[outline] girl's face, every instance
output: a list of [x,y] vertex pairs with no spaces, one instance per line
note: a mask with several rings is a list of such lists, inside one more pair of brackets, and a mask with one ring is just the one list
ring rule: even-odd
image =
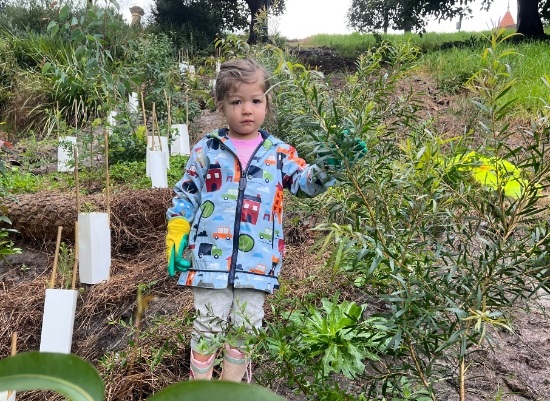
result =
[[229,137],[243,140],[254,139],[258,136],[258,131],[265,119],[267,110],[267,98],[264,92],[264,85],[258,73],[258,79],[252,83],[238,83],[229,94],[222,104],[221,110],[227,121],[229,128]]

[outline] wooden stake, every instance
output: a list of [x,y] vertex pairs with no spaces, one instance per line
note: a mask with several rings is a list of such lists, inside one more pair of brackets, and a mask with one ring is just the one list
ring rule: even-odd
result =
[[75,177],[75,184],[76,206],[76,212],[77,218],[78,220],[78,216],[80,209],[80,202],[79,198],[80,194],[79,191],[80,191],[79,187],[78,158],[78,150],[76,144],[75,144],[73,151],[75,163],[74,173]]
[[141,101],[142,110],[144,123],[145,133],[146,138],[148,133],[147,124],[146,111],[144,103],[144,98],[143,91],[140,91]]
[[106,209],[108,220],[108,224],[110,227],[110,183],[109,166],[109,162],[108,153],[109,149],[108,146],[109,138],[107,130],[104,130],[105,156],[104,155],[105,161],[106,186]]
[[156,106],[154,102],[153,103],[153,148],[152,150],[154,150],[154,131],[155,133],[154,127],[156,123],[156,127],[159,141],[159,148],[161,152],[162,150],[162,144],[161,139],[160,130],[157,118],[156,111]]
[[61,240],[62,226],[58,226],[58,230],[56,247],[54,259],[54,262],[50,284],[50,288],[54,289],[55,285],[55,281],[57,269],[58,260],[60,244]]
[[75,99],[74,108],[75,128],[75,136],[77,136],[78,128],[78,109],[77,102]]
[[59,101],[57,101],[56,104],[56,117],[57,135],[59,139],[60,127],[60,116],[59,105]]
[[171,98],[167,96],[166,90],[164,90],[165,99],[167,104],[167,137],[170,138],[171,122]]
[[189,114],[188,101],[189,103],[188,94],[188,90],[186,90],[186,124],[189,130]]
[[72,274],[71,290],[75,290],[76,285],[76,281],[78,266],[79,259],[78,248],[78,221],[76,221],[75,224],[75,245],[74,264]]
[[11,356],[12,356],[16,355],[17,351],[17,332],[13,332],[11,338]]

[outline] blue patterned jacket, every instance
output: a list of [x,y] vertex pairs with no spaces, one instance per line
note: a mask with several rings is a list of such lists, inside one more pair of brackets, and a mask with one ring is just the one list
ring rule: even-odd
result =
[[253,154],[247,166],[242,166],[225,128],[207,134],[192,149],[183,178],[176,184],[174,190],[176,194],[167,213],[167,218],[181,216],[190,222],[191,229],[187,254],[193,266],[179,277],[178,285],[211,288],[226,288],[228,284],[233,284],[235,288],[250,288],[272,293],[278,286],[278,278],[284,253],[283,218],[283,190],[287,189],[295,195],[313,197],[323,192],[334,183],[318,166],[308,165],[297,154],[295,149],[265,131],[260,131],[263,140]]

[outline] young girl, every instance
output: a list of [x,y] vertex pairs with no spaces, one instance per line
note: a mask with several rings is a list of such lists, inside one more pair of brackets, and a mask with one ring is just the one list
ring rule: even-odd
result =
[[[190,379],[211,379],[218,345],[229,327],[252,332],[261,326],[264,315],[263,306],[266,295],[277,289],[284,249],[283,226],[283,190],[310,197],[323,193],[333,182],[317,165],[308,165],[297,154],[294,148],[260,128],[270,107],[268,74],[264,68],[252,59],[238,59],[223,63],[216,81],[215,96],[218,111],[225,117],[228,127],[209,133],[193,147],[183,178],[175,186],[176,197],[167,212],[168,228],[166,243],[169,276],[182,271],[178,284],[192,287],[196,312],[191,342]],[[242,340],[225,344],[221,379],[241,382],[249,364],[249,356],[244,353]],[[183,253],[189,243],[190,260],[185,259]]]

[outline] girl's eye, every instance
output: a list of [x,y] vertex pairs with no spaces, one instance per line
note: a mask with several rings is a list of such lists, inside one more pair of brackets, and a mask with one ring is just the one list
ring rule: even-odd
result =
[[254,104],[258,104],[262,103],[262,100],[260,99],[254,99],[253,102]]
[[239,100],[234,100],[230,103],[233,105],[237,105],[241,103],[241,101]]

